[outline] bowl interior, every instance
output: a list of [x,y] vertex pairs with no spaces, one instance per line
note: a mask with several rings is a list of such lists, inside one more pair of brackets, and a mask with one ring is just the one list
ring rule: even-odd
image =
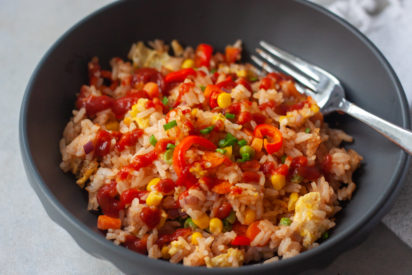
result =
[[[108,67],[109,59],[116,56],[125,57],[132,43],[140,40],[147,41],[158,38],[168,41],[177,39],[186,45],[196,45],[201,42],[211,43],[218,51],[238,39],[242,39],[245,51],[245,61],[248,54],[253,52],[259,40],[263,39],[319,65],[338,77],[345,86],[348,99],[373,113],[398,125],[408,126],[407,109],[401,89],[389,68],[368,43],[348,27],[322,12],[303,3],[292,1],[262,1],[258,3],[249,1],[178,1],[127,1],[113,5],[86,19],[60,39],[48,53],[36,71],[28,87],[24,109],[25,133],[33,162],[45,184],[59,203],[81,222],[97,233],[96,216],[86,211],[87,195],[75,185],[74,177],[61,171],[59,165],[61,158],[58,145],[64,128],[70,117],[74,105],[76,93],[87,80],[87,62],[94,56],[99,56],[102,65]],[[337,238],[352,226],[367,222],[364,217],[385,203],[385,199],[399,183],[400,172],[406,160],[405,153],[373,130],[346,115],[332,115],[326,118],[331,124],[344,130],[355,138],[355,143],[345,145],[359,152],[364,158],[364,164],[355,177],[358,188],[352,200],[338,216],[337,225],[330,239]]]

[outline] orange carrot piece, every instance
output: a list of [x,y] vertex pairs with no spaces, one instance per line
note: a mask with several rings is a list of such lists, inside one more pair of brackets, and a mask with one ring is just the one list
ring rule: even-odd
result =
[[98,229],[102,230],[115,229],[120,229],[121,227],[121,220],[117,218],[115,218],[105,215],[100,215],[98,218],[97,225]]
[[206,151],[203,156],[203,160],[210,163],[211,165],[212,166],[206,168],[213,168],[218,166],[222,164],[225,160],[224,156],[221,155],[221,154],[214,152]]
[[224,181],[216,185],[212,188],[212,191],[218,194],[226,194],[230,192],[231,190],[232,184],[226,181]]

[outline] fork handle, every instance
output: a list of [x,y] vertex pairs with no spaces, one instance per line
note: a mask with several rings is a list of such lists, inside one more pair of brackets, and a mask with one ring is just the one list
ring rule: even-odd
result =
[[346,100],[343,100],[340,105],[340,110],[363,122],[376,130],[393,142],[399,146],[409,154],[412,155],[412,132],[398,126],[368,112],[354,104]]

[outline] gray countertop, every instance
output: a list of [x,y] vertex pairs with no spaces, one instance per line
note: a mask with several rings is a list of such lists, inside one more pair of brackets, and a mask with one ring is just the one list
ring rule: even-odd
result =
[[[5,197],[0,200],[0,219],[2,223],[2,233],[0,237],[0,269],[2,274],[118,274],[119,272],[112,264],[94,257],[81,250],[66,232],[49,219],[39,200],[29,185],[24,172],[18,146],[18,118],[21,101],[25,87],[31,74],[41,57],[57,38],[75,23],[91,12],[113,1],[109,0],[44,0],[40,1],[20,0],[0,0],[0,59],[1,67],[0,80],[1,94],[0,107],[5,114],[0,119],[1,130],[0,139],[0,192]],[[412,180],[412,171],[410,167],[406,185],[390,214],[385,217],[384,221],[391,230],[382,224],[374,230],[367,241],[353,250],[342,255],[325,270],[307,274],[384,274],[390,272],[394,274],[406,274],[412,267],[405,259],[411,258],[411,250],[391,232],[394,232],[412,246],[412,211],[408,211],[412,206],[412,189],[409,185]],[[379,30],[372,30],[368,35],[385,54],[394,67],[400,78],[407,93],[412,93],[412,80],[410,76],[412,57],[409,53],[412,47],[411,24],[412,4],[405,1],[405,14],[400,20],[386,25]]]

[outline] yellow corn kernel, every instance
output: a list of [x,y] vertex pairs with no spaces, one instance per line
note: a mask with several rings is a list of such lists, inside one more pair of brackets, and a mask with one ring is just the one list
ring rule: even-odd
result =
[[220,93],[217,98],[217,102],[218,106],[222,108],[226,108],[231,105],[231,95],[229,93],[223,92],[224,93]]
[[231,158],[233,151],[233,150],[232,146],[228,146],[223,148],[225,151],[225,156],[228,156],[226,157]]
[[209,225],[209,218],[207,214],[204,214],[197,219],[192,219],[193,221],[196,225],[197,226],[201,229],[206,229]]
[[225,121],[224,120],[226,119],[224,115],[223,117],[223,114],[219,113],[220,114],[214,115],[212,117],[212,123],[214,124],[219,120]]
[[199,232],[194,232],[191,236],[191,243],[195,245],[198,245],[198,239],[203,237],[201,233]]
[[148,196],[146,200],[146,204],[149,206],[156,206],[160,204],[163,198],[163,195],[159,192],[155,191],[151,191]]
[[170,257],[169,251],[169,247],[168,245],[164,245],[161,250],[162,258],[167,259],[171,258]]
[[209,229],[212,234],[216,235],[222,232],[223,228],[223,222],[218,218],[211,218],[209,224]]
[[154,178],[147,184],[146,189],[148,191],[154,191],[153,188],[160,180],[160,178]]
[[105,126],[107,130],[113,131],[117,131],[119,128],[119,123],[116,121],[112,121],[107,123],[106,122]]
[[314,113],[317,113],[319,111],[319,107],[315,104],[312,104],[310,108]]
[[284,187],[286,183],[286,179],[284,175],[278,174],[273,174],[271,177],[271,182],[274,188],[275,189],[279,191],[280,190]]
[[251,147],[257,152],[261,152],[263,145],[263,139],[261,138],[254,138],[251,144]]
[[161,210],[161,215],[160,220],[157,226],[156,225],[156,229],[157,227],[158,229],[163,227],[166,221],[168,216],[166,212],[163,210]]
[[181,68],[183,69],[190,68],[194,67],[194,61],[191,59],[186,59],[182,64]]
[[128,127],[130,125],[132,121],[130,117],[125,117],[123,121]]
[[140,129],[144,129],[148,127],[149,125],[149,118],[136,118],[135,120],[137,123]]
[[196,116],[198,112],[198,110],[199,109],[196,108],[192,109],[191,114],[192,116]]
[[251,209],[248,209],[245,214],[245,222],[243,222],[247,225],[249,225],[255,221],[256,215],[255,211]]
[[241,77],[246,78],[247,76],[247,71],[243,69],[244,70],[240,70],[236,72],[237,76],[240,78]]
[[299,196],[298,193],[294,192],[295,193],[291,193],[289,197],[288,206],[288,211],[291,211],[295,209],[296,200],[297,201]]
[[286,116],[280,116],[279,118],[279,122],[281,122],[287,118]]

